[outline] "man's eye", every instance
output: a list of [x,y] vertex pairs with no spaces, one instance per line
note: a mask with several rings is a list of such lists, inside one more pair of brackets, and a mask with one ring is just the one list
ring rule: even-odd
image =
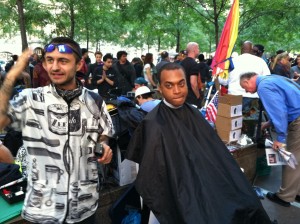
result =
[[67,64],[68,60],[64,59],[59,60],[61,61],[61,63],[65,64],[66,62]]
[[184,87],[185,86],[185,82],[183,82],[179,83],[180,88],[181,87]]
[[166,86],[165,84],[166,88],[171,88],[173,86],[170,84],[166,84]]
[[53,63],[53,59],[49,58],[48,58],[45,60],[49,63]]

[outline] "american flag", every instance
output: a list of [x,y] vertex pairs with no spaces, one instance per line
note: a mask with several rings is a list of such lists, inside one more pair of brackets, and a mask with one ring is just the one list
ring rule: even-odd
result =
[[207,120],[215,123],[216,121],[217,112],[218,104],[218,91],[217,91],[208,105],[207,104],[206,112],[205,116]]

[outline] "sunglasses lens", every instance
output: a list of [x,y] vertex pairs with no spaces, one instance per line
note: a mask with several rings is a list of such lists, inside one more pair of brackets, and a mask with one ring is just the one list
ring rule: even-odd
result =
[[45,48],[45,52],[51,52],[55,49],[55,45],[51,44],[47,45]]
[[69,54],[73,53],[73,49],[67,45],[62,45],[64,44],[60,45],[57,45],[58,49],[59,52],[62,53],[69,53]]
[[69,46],[65,44],[57,44],[59,45],[53,44],[48,44],[50,45],[46,45],[45,50],[45,52],[53,52],[57,46],[58,51],[61,53],[65,53],[70,54],[74,53],[80,57],[81,57],[79,53],[75,50],[74,50]]

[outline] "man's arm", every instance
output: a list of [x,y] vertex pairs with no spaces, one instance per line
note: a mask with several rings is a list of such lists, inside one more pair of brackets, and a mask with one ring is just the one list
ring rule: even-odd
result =
[[11,121],[7,115],[8,107],[8,103],[12,93],[15,81],[21,76],[22,72],[25,68],[27,65],[29,58],[31,54],[31,50],[27,49],[22,54],[18,59],[17,63],[13,66],[7,74],[3,84],[0,90],[0,130],[9,125]]
[[190,78],[191,87],[197,99],[201,98],[200,97],[200,95],[198,85],[198,74],[196,75],[191,75]]
[[0,162],[3,163],[14,163],[14,160],[13,156],[8,148],[4,146],[1,140],[0,141]]

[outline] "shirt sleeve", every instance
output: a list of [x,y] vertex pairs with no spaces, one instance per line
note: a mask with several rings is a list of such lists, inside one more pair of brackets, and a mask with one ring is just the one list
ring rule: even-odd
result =
[[106,105],[107,104],[103,101],[101,108],[100,124],[103,129],[103,132],[101,134],[109,137],[113,137],[113,136],[115,132],[113,125],[113,123],[110,115],[107,110]]
[[28,94],[28,92],[25,88],[21,93],[19,93],[13,97],[13,99],[9,101],[8,115],[11,120],[10,128],[11,127],[17,131],[22,131],[23,125],[24,127],[24,122],[22,121],[26,120],[26,112],[29,107],[28,98],[26,94]]
[[277,89],[269,84],[263,84],[261,83],[258,89],[258,93],[273,125],[274,125],[277,136],[277,141],[278,141],[282,143],[286,143],[286,139],[288,126],[288,116],[285,95]]

